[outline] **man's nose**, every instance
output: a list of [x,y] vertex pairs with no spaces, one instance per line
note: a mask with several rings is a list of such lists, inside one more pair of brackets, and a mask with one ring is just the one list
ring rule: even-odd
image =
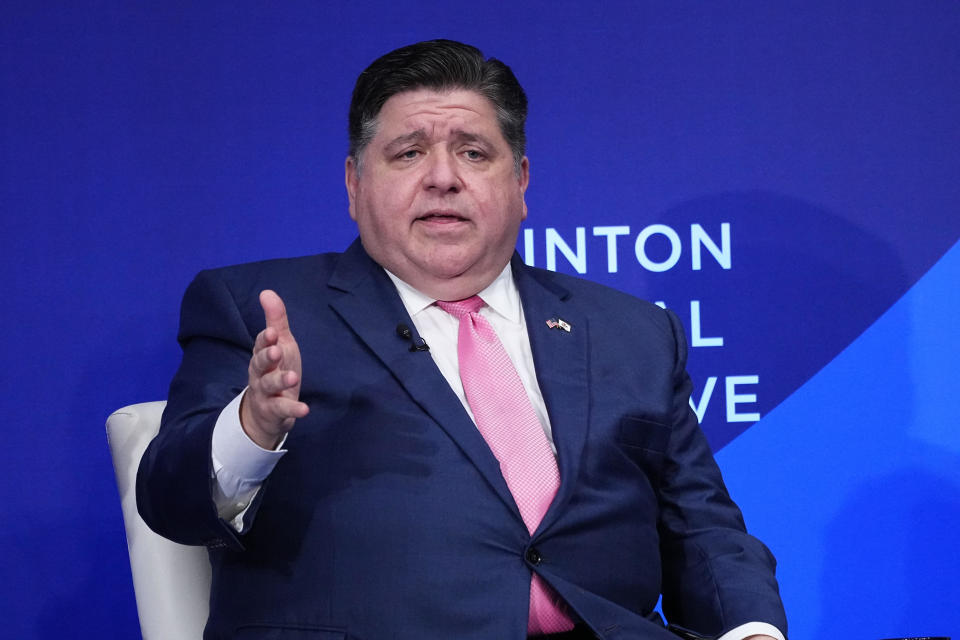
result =
[[427,159],[427,165],[424,177],[424,187],[429,190],[434,190],[442,193],[457,192],[463,187],[456,159],[452,154],[445,151],[431,153]]

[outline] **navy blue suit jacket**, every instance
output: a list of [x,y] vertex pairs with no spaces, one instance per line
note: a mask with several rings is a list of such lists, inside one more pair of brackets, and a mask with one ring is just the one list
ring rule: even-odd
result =
[[[604,639],[672,639],[652,612],[662,591],[666,616],[684,626],[712,635],[754,619],[786,628],[770,553],[744,531],[740,512],[729,499],[707,443],[688,404],[690,381],[685,372],[686,345],[681,327],[672,313],[597,284],[525,266],[515,255],[512,268],[525,312],[538,381],[551,419],[561,477],[561,489],[534,536],[529,536],[493,455],[427,352],[413,352],[395,330],[398,322],[413,326],[391,281],[356,242],[344,253],[256,263],[200,273],[184,295],[179,338],[185,354],[172,383],[160,433],[143,456],[136,491],[141,514],[154,530],[180,543],[208,545],[214,577],[206,638],[525,639],[530,573],[536,571],[566,600],[574,614]],[[240,537],[218,518],[211,497],[210,435],[219,412],[244,388],[253,340],[265,325],[257,294],[268,287],[283,297],[304,364],[301,398],[310,405],[310,416],[298,421],[286,442],[287,450],[248,511],[249,531]],[[570,323],[571,332],[547,327],[550,317]]]

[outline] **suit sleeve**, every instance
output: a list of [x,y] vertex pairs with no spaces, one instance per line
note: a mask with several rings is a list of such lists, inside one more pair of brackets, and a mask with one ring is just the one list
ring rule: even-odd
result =
[[786,633],[786,620],[775,577],[775,558],[760,541],[747,534],[741,513],[728,494],[708,443],[689,404],[692,383],[685,369],[687,350],[684,334],[676,315],[668,311],[676,348],[672,426],[659,497],[661,509],[659,523],[663,564],[663,610],[670,622],[700,633],[718,635],[747,622],[768,622]]
[[[213,472],[211,454],[212,433],[220,412],[246,386],[249,361],[256,333],[263,327],[249,326],[240,309],[249,308],[250,292],[237,296],[216,272],[201,272],[187,289],[182,305],[178,339],[183,350],[182,362],[172,381],[158,436],[149,445],[141,461],[137,478],[137,503],[141,516],[154,531],[181,544],[242,548],[232,528],[218,517],[212,493]],[[248,513],[255,511],[255,503]]]

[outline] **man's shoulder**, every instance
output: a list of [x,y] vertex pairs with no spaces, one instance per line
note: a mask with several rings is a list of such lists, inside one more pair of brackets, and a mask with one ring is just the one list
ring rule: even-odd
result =
[[266,277],[286,276],[293,277],[307,273],[317,274],[324,273],[328,274],[332,272],[342,254],[340,251],[303,256],[266,259],[205,269],[198,276],[222,279],[228,281],[251,281]]
[[609,308],[612,304],[615,308],[628,309],[633,312],[650,313],[658,316],[663,314],[663,309],[648,301],[631,294],[600,283],[576,276],[556,272],[523,264],[522,268],[529,277],[555,292],[562,298],[573,304],[587,305],[594,308]]
[[184,308],[206,309],[211,306],[235,306],[241,309],[250,309],[253,316],[262,315],[259,304],[259,293],[266,289],[275,290],[287,304],[311,295],[315,296],[327,290],[327,284],[342,254],[338,253],[324,253],[309,256],[269,259],[201,270],[189,285],[184,295]]
[[652,336],[659,336],[664,345],[673,345],[681,339],[682,328],[675,315],[652,303],[636,296],[599,283],[575,276],[523,265],[523,278],[530,278],[557,297],[562,305],[556,309],[562,313],[564,307],[573,314],[589,321],[594,336],[600,338],[605,336],[613,340],[621,341],[635,338],[649,341]]
[[202,285],[224,286],[236,293],[244,291],[254,291],[258,294],[262,289],[274,289],[283,296],[282,289],[312,288],[317,289],[324,287],[335,269],[342,254],[338,252],[333,252],[305,256],[268,259],[201,270],[194,279],[193,286]]

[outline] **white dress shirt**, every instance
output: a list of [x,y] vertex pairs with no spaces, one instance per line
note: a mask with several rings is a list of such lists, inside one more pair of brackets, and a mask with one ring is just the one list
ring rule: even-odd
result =
[[[241,427],[239,410],[244,391],[226,406],[221,413],[214,428],[212,443],[212,461],[216,480],[213,484],[213,492],[219,515],[237,531],[243,533],[243,515],[262,484],[286,451],[281,441],[276,451],[263,449],[249,439]],[[535,368],[520,298],[509,263],[495,280],[478,294],[486,304],[479,312],[493,327],[518,373],[536,414],[555,453],[550,421],[536,377]],[[459,319],[437,307],[434,298],[425,295],[387,271],[418,333],[430,347],[429,352],[445,379],[456,394],[473,421],[473,416],[460,380],[457,350]],[[717,640],[744,640],[750,636],[763,634],[784,640],[782,633],[768,623],[752,622],[733,629]]]

